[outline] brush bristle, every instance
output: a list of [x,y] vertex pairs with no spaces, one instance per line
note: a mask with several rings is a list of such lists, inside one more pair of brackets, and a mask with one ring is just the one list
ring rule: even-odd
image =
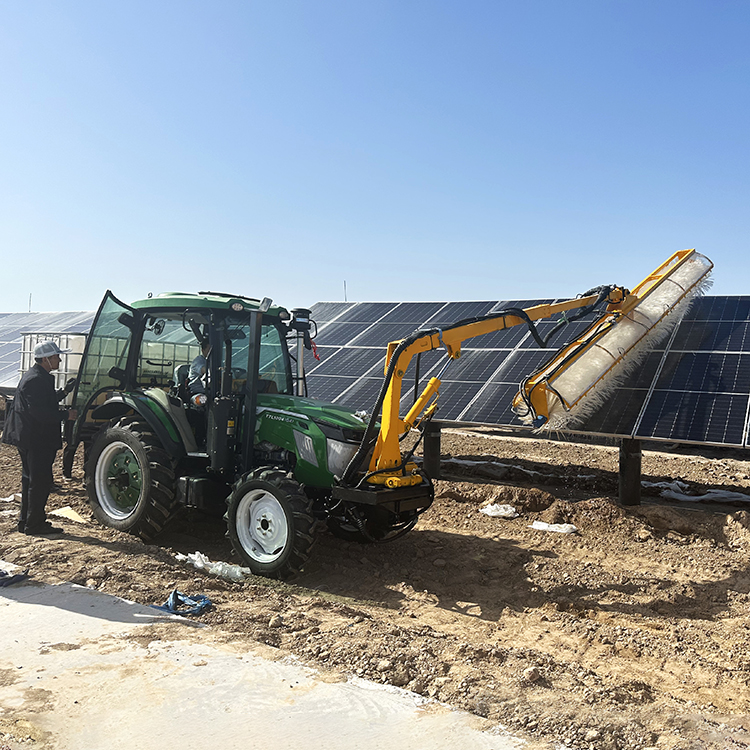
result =
[[581,424],[609,400],[612,394],[641,364],[648,353],[658,346],[671,334],[695,301],[710,288],[712,281],[707,274],[670,310],[636,344],[632,346],[610,370],[602,377],[567,411],[560,409],[550,413],[550,419],[535,432],[544,430],[555,431],[565,431]]

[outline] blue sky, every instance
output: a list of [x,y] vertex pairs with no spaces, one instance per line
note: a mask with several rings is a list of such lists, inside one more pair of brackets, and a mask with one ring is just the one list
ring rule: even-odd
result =
[[715,261],[714,294],[750,294],[746,248],[750,225],[750,146],[748,114],[750,3],[738,2],[564,0],[492,1],[162,1],[0,0],[0,249],[3,283],[0,312],[34,310],[94,310],[108,287],[125,302],[163,291],[217,290],[271,298],[290,307],[343,298],[345,281],[349,300],[463,300],[572,296],[602,282],[633,286],[674,251],[693,246]]

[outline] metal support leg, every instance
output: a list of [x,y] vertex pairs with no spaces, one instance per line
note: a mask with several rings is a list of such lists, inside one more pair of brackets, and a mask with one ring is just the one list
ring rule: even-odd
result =
[[441,426],[431,421],[425,425],[425,432],[423,440],[423,469],[432,480],[441,479]]
[[642,458],[641,441],[633,439],[622,439],[619,451],[619,501],[621,505],[626,506],[640,505],[641,501],[641,464]]

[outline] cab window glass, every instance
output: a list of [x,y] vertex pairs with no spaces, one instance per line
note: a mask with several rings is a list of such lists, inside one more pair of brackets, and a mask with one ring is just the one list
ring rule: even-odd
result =
[[122,379],[118,376],[117,371],[124,375],[131,339],[131,330],[125,321],[132,320],[132,311],[109,293],[105,300],[89,337],[86,356],[83,369],[79,373],[79,382],[76,398],[76,408],[82,409],[93,395],[105,389],[112,389],[122,387]]
[[179,318],[153,317],[147,319],[142,338],[137,368],[137,383],[144,387],[167,387],[173,379],[175,369],[184,364],[189,365],[200,352],[200,347],[193,332],[185,329],[181,315]]

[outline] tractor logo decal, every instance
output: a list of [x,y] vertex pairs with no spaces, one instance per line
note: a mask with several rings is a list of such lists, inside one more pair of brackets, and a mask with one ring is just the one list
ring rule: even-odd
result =
[[[270,407],[258,407],[255,414],[260,415],[267,411],[267,416],[274,418],[271,414],[272,413],[309,421],[309,417],[303,414]],[[282,421],[294,421],[290,419],[285,419]],[[277,419],[280,417],[274,417]]]

